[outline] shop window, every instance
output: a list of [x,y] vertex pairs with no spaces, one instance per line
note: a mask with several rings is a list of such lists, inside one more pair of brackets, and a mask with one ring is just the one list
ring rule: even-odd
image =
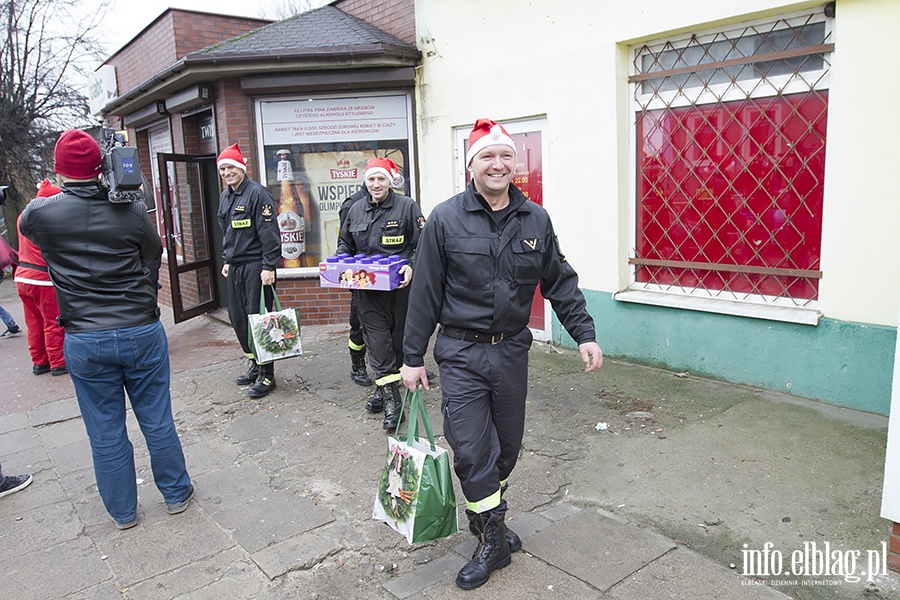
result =
[[335,253],[339,229],[339,209],[345,199],[364,187],[363,177],[367,160],[373,157],[388,157],[396,163],[404,177],[393,186],[399,193],[412,196],[410,152],[411,128],[410,97],[404,93],[356,97],[268,100],[258,102],[261,144],[265,169],[265,182],[276,200],[277,214],[282,240],[282,258],[279,267],[280,273],[312,274],[301,269],[314,267]]
[[788,307],[815,308],[818,301],[830,58],[833,47],[831,19],[818,11],[675,39],[661,40],[634,48],[632,84],[635,116],[636,164],[635,238],[630,289]]

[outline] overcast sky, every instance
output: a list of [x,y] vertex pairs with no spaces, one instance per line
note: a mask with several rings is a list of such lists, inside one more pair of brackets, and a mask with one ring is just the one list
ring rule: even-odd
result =
[[[106,42],[109,56],[119,50],[168,8],[180,8],[226,15],[274,19],[279,6],[283,5],[286,0],[164,0],[160,2],[152,0],[111,0],[111,6],[102,22],[102,32],[100,36]],[[311,0],[311,6],[317,6],[324,4],[326,0]],[[96,0],[84,0],[88,6]]]

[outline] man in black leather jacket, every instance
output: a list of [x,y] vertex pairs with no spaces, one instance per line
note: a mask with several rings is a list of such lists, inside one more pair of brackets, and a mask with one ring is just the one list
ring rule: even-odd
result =
[[149,266],[161,256],[161,241],[143,203],[110,203],[108,189],[99,183],[102,155],[97,141],[81,130],[67,130],[60,136],[55,149],[55,170],[62,180],[62,194],[32,200],[20,217],[21,232],[40,247],[56,290],[61,323],[66,329],[64,353],[91,446],[98,490],[106,508],[119,530],[137,525],[137,488],[133,449],[126,430],[125,391],[147,443],[154,480],[171,515],[185,511],[194,493],[172,415],[167,337],[159,320],[155,283],[156,275]]

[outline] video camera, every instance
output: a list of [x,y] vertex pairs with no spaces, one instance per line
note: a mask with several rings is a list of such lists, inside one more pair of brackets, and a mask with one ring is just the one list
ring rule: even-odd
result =
[[143,179],[139,166],[139,157],[137,148],[125,145],[125,137],[111,128],[101,128],[101,144],[105,152],[103,163],[103,171],[109,190],[109,201],[116,203],[125,203],[145,200],[145,193],[141,188]]

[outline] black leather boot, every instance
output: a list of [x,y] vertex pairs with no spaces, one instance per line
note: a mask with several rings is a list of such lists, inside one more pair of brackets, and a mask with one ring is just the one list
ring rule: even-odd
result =
[[367,371],[365,356],[365,353],[356,354],[351,351],[351,378],[354,383],[361,386],[370,386],[374,384]]
[[385,404],[385,417],[383,423],[383,429],[388,430],[396,429],[399,423],[404,419],[401,411],[402,403],[399,387],[397,382],[393,382],[384,386]]
[[274,376],[274,363],[268,363],[260,366],[258,377],[253,385],[248,392],[248,396],[252,398],[263,398],[276,388],[276,384]]
[[[504,523],[504,536],[506,539],[510,552],[518,552],[522,547],[522,543],[518,535],[508,528]],[[469,518],[469,529],[471,533],[477,536],[480,535],[471,517],[476,514],[466,508],[466,513]],[[503,491],[504,488],[501,488],[501,496]]]
[[384,411],[384,406],[385,390],[384,386],[377,386],[374,393],[365,404],[365,410],[370,413],[378,413]]
[[456,579],[457,586],[465,590],[470,590],[481,586],[487,582],[492,572],[509,565],[511,561],[511,554],[504,532],[504,512],[495,509],[486,513],[471,513],[470,521],[479,533],[479,542],[471,561],[464,566],[459,572]]
[[250,364],[248,372],[241,375],[236,378],[236,382],[238,386],[245,386],[253,384],[256,380],[259,374],[259,366],[254,359],[250,359]]

